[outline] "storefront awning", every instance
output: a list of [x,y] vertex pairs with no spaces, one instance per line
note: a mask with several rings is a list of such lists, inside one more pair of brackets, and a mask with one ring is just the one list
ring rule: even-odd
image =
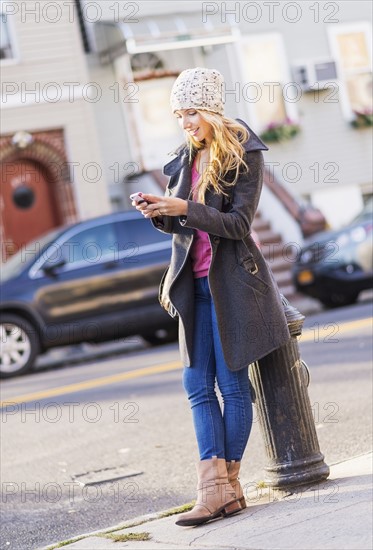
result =
[[175,15],[167,17],[163,16],[156,16],[140,19],[132,23],[130,21],[113,23],[102,21],[95,23],[95,33],[96,50],[100,55],[105,54],[112,56],[115,52],[124,51],[130,54],[180,49],[230,43],[238,40],[240,35],[238,27],[230,23],[214,26],[210,21],[203,23],[200,14],[189,14]]

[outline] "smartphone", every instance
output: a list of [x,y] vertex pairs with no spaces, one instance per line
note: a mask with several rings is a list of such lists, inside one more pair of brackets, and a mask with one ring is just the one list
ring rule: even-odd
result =
[[148,201],[145,201],[145,199],[143,199],[139,193],[140,192],[137,192],[132,194],[131,193],[130,198],[131,200],[136,202],[137,204],[141,204]]

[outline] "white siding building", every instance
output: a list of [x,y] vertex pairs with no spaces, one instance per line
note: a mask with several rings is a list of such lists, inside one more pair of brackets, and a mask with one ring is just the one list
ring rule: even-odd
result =
[[[372,193],[372,172],[371,161],[372,139],[371,126],[357,129],[350,124],[356,117],[354,110],[372,111],[372,96],[371,9],[368,2],[255,2],[187,2],[142,2],[132,3],[118,2],[115,9],[102,1],[99,20],[84,24],[92,51],[88,54],[91,79],[105,83],[105,88],[118,86],[122,90],[121,105],[113,105],[113,97],[109,94],[96,108],[97,121],[101,124],[105,112],[105,124],[119,134],[118,142],[111,131],[109,141],[101,134],[102,150],[107,168],[120,158],[123,178],[127,161],[134,161],[140,170],[160,168],[171,143],[182,139],[168,111],[167,95],[174,78],[154,78],[142,81],[131,68],[142,64],[143,68],[154,66],[157,58],[165,71],[176,74],[187,67],[203,65],[221,70],[227,80],[226,111],[230,116],[244,118],[256,132],[261,133],[269,123],[280,123],[287,117],[300,126],[300,131],[292,140],[270,143],[266,161],[278,180],[294,194],[310,201],[322,210],[331,225],[335,227],[347,222],[361,209],[364,198]],[[112,60],[107,56],[96,56],[109,44],[114,44]],[[123,187],[114,186],[111,173],[112,195],[123,193]],[[89,6],[88,0],[81,0],[81,5]],[[132,95],[129,87],[135,81]]]
[[[46,11],[44,2],[29,1],[16,3],[3,0],[1,4],[1,110],[1,167],[2,187],[0,206],[2,213],[2,254],[11,253],[26,242],[55,226],[111,211],[106,179],[102,167],[101,154],[93,112],[94,87],[88,87],[89,77],[78,21],[70,16],[64,3],[49,2]],[[22,204],[22,196],[30,201]]]
[[[368,2],[358,0],[354,2],[202,2],[77,0],[44,3],[31,0],[20,3],[3,0],[1,59],[2,79],[2,165],[19,162],[16,168],[6,172],[5,182],[10,191],[1,204],[9,213],[15,212],[14,189],[22,183],[37,190],[32,177],[22,179],[23,162],[33,162],[35,169],[48,162],[67,166],[60,179],[46,178],[51,193],[50,202],[40,206],[54,211],[51,225],[129,207],[128,194],[140,186],[144,190],[157,189],[155,174],[169,158],[168,153],[182,141],[183,136],[169,110],[168,97],[173,82],[179,71],[192,66],[215,67],[224,74],[226,81],[226,114],[246,120],[256,133],[261,134],[270,125],[298,124],[300,130],[292,139],[278,142],[267,142],[269,150],[265,155],[268,173],[300,200],[306,199],[321,210],[331,226],[337,227],[347,222],[361,209],[363,202],[372,192],[372,126],[355,128],[350,122],[362,123],[371,121],[372,102],[371,8]],[[302,232],[292,216],[267,189],[263,194],[260,206],[263,217],[271,220],[285,241],[302,242]],[[17,243],[5,216],[3,236],[10,246]],[[45,228],[35,222],[37,211],[34,217],[36,234]]]

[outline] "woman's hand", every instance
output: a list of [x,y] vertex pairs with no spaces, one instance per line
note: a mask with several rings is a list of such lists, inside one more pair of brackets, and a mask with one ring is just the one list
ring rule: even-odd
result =
[[187,215],[188,201],[179,198],[159,196],[149,194],[141,193],[141,197],[148,202],[140,204],[132,201],[132,205],[144,215],[144,217],[149,218],[160,216],[174,216]]

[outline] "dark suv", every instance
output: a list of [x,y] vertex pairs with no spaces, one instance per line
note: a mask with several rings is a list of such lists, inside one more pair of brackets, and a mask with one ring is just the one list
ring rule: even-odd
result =
[[8,377],[23,373],[31,369],[38,355],[54,347],[85,342],[101,342],[138,334],[153,345],[177,339],[177,321],[171,318],[160,306],[158,300],[158,286],[162,275],[169,263],[171,252],[171,236],[158,232],[138,211],[111,214],[54,230],[29,243],[0,267],[0,326],[1,334],[0,377]]
[[373,287],[373,245],[372,241],[373,229],[373,202],[371,199],[365,206],[362,211],[350,224],[339,230],[319,232],[305,241],[304,247],[300,250],[292,271],[294,283],[298,291],[318,299],[324,306],[332,308],[352,304],[356,302],[360,292]]

